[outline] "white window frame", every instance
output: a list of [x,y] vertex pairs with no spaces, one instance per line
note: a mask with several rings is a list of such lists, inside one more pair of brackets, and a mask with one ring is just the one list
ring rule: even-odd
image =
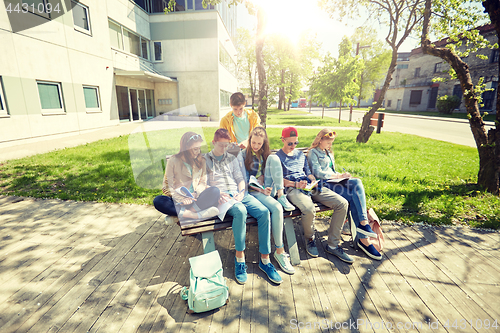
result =
[[[40,107],[42,114],[43,115],[65,114],[66,114],[63,96],[62,86],[61,82],[46,81],[40,80],[36,80],[39,99]],[[38,88],[38,84],[46,84],[53,85],[57,86],[58,90],[59,100],[60,100],[61,108],[59,109],[43,109],[41,99],[40,92]]]
[[0,78],[0,117],[8,117],[9,115],[6,101],[4,92],[3,91],[3,83],[1,75]]
[[90,19],[90,12],[89,7],[79,2],[76,2],[72,0],[71,2],[75,4],[75,6],[79,6],[83,8],[86,12],[87,20],[87,22],[89,29],[87,30],[78,26],[74,23],[74,29],[85,34],[92,35],[92,29]]
[[[96,108],[87,108],[87,105],[85,104],[86,111],[87,113],[91,113],[102,112],[100,96],[100,91],[99,86],[86,85],[82,85],[82,91],[86,90],[84,89],[86,88],[95,89],[96,91],[97,101],[98,107]],[[84,95],[84,104],[85,102],[85,93]]]
[[[151,41],[152,48],[151,46],[152,52],[151,51],[152,56],[151,61],[156,63],[163,62],[163,46],[162,41]],[[155,43],[160,43],[160,60],[156,60],[156,54]]]

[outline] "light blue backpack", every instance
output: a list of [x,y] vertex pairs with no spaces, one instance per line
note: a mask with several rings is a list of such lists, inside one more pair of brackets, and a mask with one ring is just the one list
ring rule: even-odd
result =
[[223,274],[222,263],[218,251],[213,251],[202,255],[190,258],[190,284],[189,288],[183,287],[180,294],[182,299],[188,301],[188,313],[198,313],[207,311],[218,308],[228,303],[229,299],[228,290]]

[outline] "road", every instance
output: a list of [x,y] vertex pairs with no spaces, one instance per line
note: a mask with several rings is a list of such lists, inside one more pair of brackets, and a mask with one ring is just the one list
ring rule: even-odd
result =
[[[401,133],[412,134],[428,138],[474,147],[476,146],[468,121],[461,119],[454,119],[434,117],[418,116],[386,113],[382,131],[400,132]],[[338,119],[340,111],[337,108],[325,110],[325,116]],[[366,111],[359,111],[353,110],[352,121],[361,123],[362,118]],[[342,109],[341,116],[341,120],[349,120],[349,108]],[[312,114],[316,116],[321,116],[321,108],[312,108]],[[493,127],[493,122],[487,122],[486,130]],[[300,110],[309,112],[309,108],[298,108]]]

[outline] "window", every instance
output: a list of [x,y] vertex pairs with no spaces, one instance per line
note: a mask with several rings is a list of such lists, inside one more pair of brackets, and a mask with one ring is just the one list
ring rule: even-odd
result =
[[420,70],[421,68],[419,67],[417,68],[415,68],[415,70],[414,77],[416,78],[420,76]]
[[122,49],[123,42],[122,37],[122,31],[121,26],[118,25],[110,21],[108,21],[110,37],[110,42],[111,46],[118,49]]
[[83,90],[84,94],[85,104],[87,111],[101,111],[100,104],[99,92],[99,88],[94,86],[83,86]]
[[51,18],[50,14],[53,10],[56,12],[61,12],[62,9],[58,3],[54,7],[50,4],[48,0],[22,0],[22,11],[25,12],[27,11],[32,13],[49,19]]
[[393,100],[388,100],[387,103],[387,107],[391,107],[392,101]]
[[498,82],[496,81],[489,82],[486,86],[487,89],[493,89],[483,92],[482,97],[482,106],[480,106],[481,111],[482,110],[491,110],[495,109],[493,104],[496,94],[496,90],[498,86]]
[[62,92],[61,83],[48,82],[42,81],[37,81],[42,113],[58,113],[65,112],[63,100],[62,96]]
[[411,91],[410,100],[410,105],[417,105],[421,104],[422,90],[413,90]]
[[490,63],[495,63],[499,61],[499,49],[496,49],[492,50],[492,53],[490,59]]
[[408,69],[408,64],[398,64],[397,67],[397,69]]
[[219,43],[219,61],[222,65],[225,68],[232,74],[235,76],[237,75],[236,72],[236,65],[234,61],[232,59],[227,51],[222,44],[223,43]]
[[230,107],[230,105],[229,105],[231,93],[223,90],[220,90],[220,107]]
[[3,88],[3,84],[1,76],[0,79],[0,116],[4,116],[8,115],[7,108],[4,95]]
[[140,42],[140,37],[137,35],[129,31],[124,29],[123,32],[124,45],[124,49],[125,51],[133,54],[139,56],[141,56]]
[[141,38],[141,45],[142,57],[145,59],[149,59],[149,41],[145,39]]
[[438,73],[442,72],[441,66],[442,68],[442,62],[438,62],[440,63],[436,63],[434,69],[434,73]]
[[74,22],[75,29],[82,32],[89,33],[91,32],[90,28],[89,13],[88,7],[78,2],[73,1],[73,7],[72,11]]
[[160,42],[153,42],[154,61],[160,62],[163,60],[162,57],[162,43]]

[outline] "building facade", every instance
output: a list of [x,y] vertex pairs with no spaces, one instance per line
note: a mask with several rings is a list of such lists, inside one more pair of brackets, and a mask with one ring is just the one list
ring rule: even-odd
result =
[[[385,108],[389,110],[406,111],[437,111],[436,104],[438,96],[455,95],[462,99],[462,103],[459,108],[459,112],[466,112],[462,96],[462,90],[458,79],[451,80],[448,73],[450,65],[440,58],[429,55],[423,53],[421,48],[417,48],[408,53],[399,53],[396,71],[385,98]],[[462,58],[468,65],[472,81],[476,85],[482,76],[487,89],[493,89],[482,94],[483,101],[480,111],[495,112],[496,92],[498,81],[498,62],[499,54],[498,49],[490,49],[484,48],[475,53],[470,53],[467,58]],[[478,28],[481,34],[494,45],[497,39],[493,25],[486,25]],[[446,46],[446,40],[442,40],[434,44],[438,46]],[[445,82],[434,82],[433,78],[445,78]],[[485,55],[488,59],[483,59],[475,55]],[[465,46],[460,47],[464,51]]]
[[[0,6],[0,96],[0,144],[6,145],[26,142],[33,138],[55,136],[117,125],[121,122],[143,121],[173,110],[182,109],[196,110],[198,114],[208,114],[217,119],[229,110],[228,96],[237,90],[235,37],[236,25],[236,9],[225,0],[215,7],[202,8],[200,0],[177,0],[174,12],[166,14],[163,10],[167,1],[157,0],[57,0],[28,1],[16,0],[9,6]],[[59,15],[52,10],[57,6],[60,11]],[[29,22],[24,27],[20,22]]]

